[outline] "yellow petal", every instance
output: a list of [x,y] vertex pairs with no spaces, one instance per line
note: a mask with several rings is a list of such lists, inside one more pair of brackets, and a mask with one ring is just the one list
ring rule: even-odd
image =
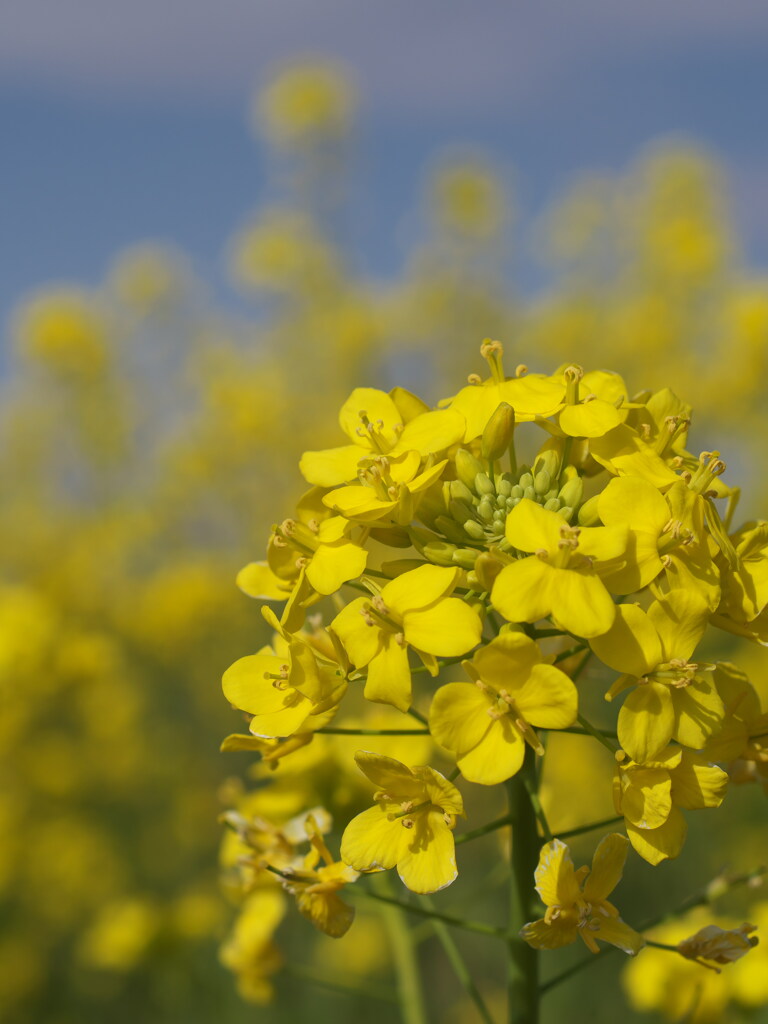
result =
[[457,763],[464,778],[468,781],[484,785],[494,785],[512,777],[519,771],[523,764],[525,751],[525,742],[507,715],[497,720],[489,719],[490,727],[485,735],[475,747],[457,758]]
[[624,566],[609,573],[601,572],[601,577],[611,593],[622,595],[636,593],[656,579],[664,567],[658,552],[658,534],[635,530],[628,534]]
[[689,685],[673,690],[675,721],[673,736],[682,744],[693,749],[699,749],[704,746],[710,736],[716,734],[723,720],[725,712],[723,705],[712,678],[707,674],[697,675]]
[[487,713],[493,702],[472,683],[455,682],[444,685],[437,690],[432,701],[429,714],[429,726],[433,737],[437,743],[454,754],[462,754],[474,748],[488,731],[492,721]]
[[562,530],[567,525],[561,516],[547,509],[527,498],[523,498],[511,511],[507,517],[505,525],[506,538],[513,547],[522,552],[534,552],[541,549],[552,552],[557,551],[559,542],[562,538]]
[[520,690],[512,693],[516,705],[526,720],[536,727],[547,729],[561,729],[570,726],[577,718],[578,691],[570,678],[554,666],[542,664],[533,667],[529,678]]
[[337,512],[348,519],[358,520],[364,522],[372,522],[388,514],[397,507],[397,502],[393,500],[384,501],[378,498],[372,488],[361,485],[351,485],[334,489],[324,497],[324,501],[327,507]]
[[649,607],[648,614],[658,633],[661,641],[664,660],[668,661],[674,658],[689,660],[707,628],[709,611],[706,601],[696,590],[687,590],[675,589],[656,601]]
[[388,820],[386,809],[377,804],[357,815],[347,826],[342,837],[340,850],[342,860],[357,871],[387,870],[393,867],[406,852],[408,841],[407,831],[401,824],[402,819]]
[[595,851],[593,858],[591,871],[583,888],[584,898],[590,902],[602,901],[607,898],[621,879],[629,847],[629,842],[627,838],[618,833],[612,833],[602,838]]
[[395,428],[402,424],[402,417],[395,403],[387,393],[373,388],[355,388],[344,403],[339,414],[339,425],[355,445],[368,449],[373,447],[369,438],[365,433],[360,416],[361,412],[365,414],[370,422],[376,426],[383,434],[385,448],[389,451],[395,444],[398,436]]
[[365,698],[371,701],[390,704],[403,712],[407,711],[411,703],[412,683],[407,648],[399,644],[392,633],[382,632],[381,636],[382,642],[381,648],[368,664],[368,671],[364,691]]
[[657,631],[646,613],[636,605],[626,604],[617,607],[615,620],[611,628],[602,635],[591,639],[590,645],[595,654],[608,666],[616,671],[628,674],[639,678],[663,661],[661,646]]
[[508,631],[501,634],[477,652],[473,659],[473,663],[482,679],[497,689],[523,684],[530,674],[534,666],[541,662],[541,652],[536,642],[522,633]]
[[578,552],[598,562],[613,562],[625,555],[628,542],[628,529],[622,525],[582,528],[578,538]]
[[381,649],[383,636],[382,630],[375,626],[368,626],[362,615],[363,610],[369,599],[361,597],[354,600],[344,607],[331,623],[331,628],[341,641],[355,667],[360,668],[368,664]]
[[297,895],[297,906],[302,915],[309,920],[324,933],[335,938],[340,938],[348,931],[355,917],[355,910],[341,900],[336,892],[302,892]]
[[672,771],[672,798],[679,807],[686,809],[710,808],[720,806],[725,796],[728,783],[728,776],[726,772],[702,758],[686,750],[683,755],[679,766]]
[[634,477],[619,477],[610,481],[600,495],[598,501],[598,513],[602,522],[606,525],[625,525],[634,530],[641,530],[659,536],[670,517],[670,511],[665,499],[656,487],[645,479]]
[[659,827],[667,820],[672,808],[672,783],[669,771],[662,768],[653,768],[638,766],[619,773],[624,785],[621,794],[621,812],[627,820],[638,827],[646,829]]
[[266,714],[255,714],[249,723],[249,731],[255,736],[267,738],[279,738],[291,736],[295,733],[301,731],[313,709],[312,703],[296,691],[292,689],[284,707],[278,711]]
[[470,606],[460,599],[451,597],[440,600],[430,608],[406,611],[403,617],[403,626],[405,637],[409,644],[430,654],[447,657],[456,657],[469,651],[480,642],[482,631],[482,622],[477,614]]
[[559,425],[565,434],[574,437],[596,438],[602,436],[622,422],[624,418],[616,407],[608,402],[597,399],[589,402],[566,406],[559,414]]
[[256,655],[242,657],[226,670],[222,679],[223,692],[227,700],[234,706],[251,714],[263,714],[278,711],[285,707],[288,699],[295,696],[295,690],[277,689],[273,684],[274,680],[266,677],[266,673],[279,676],[285,661],[272,655]]
[[461,570],[457,568],[441,567],[433,565],[424,565],[404,573],[386,585],[380,594],[386,606],[397,617],[401,618],[406,610],[428,607],[452,591],[457,583]]
[[331,544],[320,544],[306,570],[307,581],[319,594],[328,595],[335,593],[345,581],[357,579],[365,568],[368,555],[367,551],[353,542],[343,539]]
[[536,622],[550,613],[552,605],[551,589],[555,570],[537,556],[533,555],[516,561],[502,569],[494,583],[492,591],[492,605],[510,622]]
[[639,477],[660,488],[667,488],[679,482],[679,478],[663,459],[630,428],[625,424],[621,424],[603,436],[590,440],[589,449],[595,460],[616,475]]
[[578,938],[578,930],[574,918],[570,916],[566,918],[560,917],[549,923],[542,919],[526,924],[520,932],[521,937],[530,945],[538,949],[555,949],[573,943]]
[[251,597],[263,600],[286,600],[291,588],[282,580],[272,572],[267,563],[263,562],[250,562],[237,575],[236,584],[244,593]]
[[302,474],[307,482],[322,487],[336,487],[356,478],[359,460],[363,457],[363,453],[357,445],[351,445],[324,450],[304,452],[300,460],[299,467]]
[[454,784],[439,772],[429,766],[416,766],[411,769],[414,777],[422,782],[425,788],[427,797],[434,805],[451,814],[465,816],[462,796]]
[[588,569],[578,570],[553,568],[550,589],[552,616],[558,625],[578,636],[590,639],[607,632],[612,626],[616,616],[616,607],[601,580]]
[[398,858],[397,867],[400,878],[411,891],[424,894],[434,892],[444,888],[453,882],[458,874],[453,833],[445,822],[442,812],[438,810],[431,810],[416,815],[414,827],[404,831],[410,840],[405,853]]
[[627,698],[619,713],[618,720],[618,738],[622,748],[637,762],[641,763],[652,759],[666,747],[672,737],[675,721],[672,698],[668,687],[662,683],[650,682],[638,686]]
[[663,825],[655,829],[640,829],[628,822],[626,824],[628,837],[635,851],[648,862],[654,865],[661,863],[664,859],[673,859],[678,856],[684,843],[687,832],[687,825],[681,811],[673,806],[670,816]]
[[425,456],[432,453],[444,450],[461,439],[465,428],[464,418],[455,409],[446,409],[422,414],[409,422],[405,427],[393,452],[398,454],[408,450],[414,450]]
[[542,847],[538,865],[535,871],[536,890],[547,907],[557,905],[568,907],[576,903],[580,897],[580,893],[568,845],[557,838]]
[[645,944],[643,936],[638,933],[618,917],[605,917],[598,914],[592,919],[598,921],[594,933],[597,938],[611,944],[632,956],[636,955]]

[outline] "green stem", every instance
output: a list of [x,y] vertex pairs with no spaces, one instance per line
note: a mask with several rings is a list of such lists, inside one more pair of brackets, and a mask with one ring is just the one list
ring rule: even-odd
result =
[[478,838],[509,825],[513,822],[510,814],[495,820],[485,825],[458,836],[454,839],[456,844],[470,841]]
[[[432,926],[460,983],[476,1007],[485,1024],[494,1024],[493,1020],[480,992],[471,976],[466,964],[446,925],[438,920],[433,920]],[[426,910],[435,911],[433,902],[428,896],[420,896],[419,901]]]
[[617,752],[617,744],[613,743],[604,732],[591,725],[591,724],[583,715],[579,714],[578,721],[585,731],[595,738],[613,754]]
[[409,708],[407,713],[420,722],[424,725],[428,726],[428,721],[426,717],[419,712],[414,708]]
[[330,727],[323,727],[314,731],[318,734],[339,735],[384,736],[429,735],[429,729],[374,729],[352,728]]
[[[403,1024],[428,1024],[419,970],[417,949],[410,933],[403,913],[397,909],[396,901],[388,900],[381,895],[380,899],[387,904],[381,911],[389,936],[391,949],[397,978],[397,986]],[[373,880],[373,884],[383,887],[389,883],[383,875]]]
[[469,921],[435,911],[427,911],[422,907],[404,902],[394,898],[360,888],[351,891],[363,894],[368,897],[380,902],[392,905],[414,915],[441,921],[447,924],[480,934],[488,935],[508,939],[507,930],[479,922]]
[[587,649],[584,654],[584,656],[575,669],[571,674],[571,679],[575,682],[580,676],[591,658],[593,653],[591,649]]
[[615,816],[559,833],[558,838],[563,840],[574,837],[605,827],[625,821],[622,815]]
[[554,838],[550,828],[539,797],[536,782],[536,776],[535,771],[526,771],[524,770],[522,774],[522,781],[535,816],[538,823],[541,828],[545,841],[550,842]]
[[535,756],[532,749],[527,749],[523,770],[507,782],[509,805],[509,815],[512,821],[510,905],[508,949],[508,1024],[538,1024],[538,953],[518,933],[531,918],[534,874],[538,861],[540,843],[537,832],[537,819],[524,779],[526,774],[533,777]]
[[557,664],[572,657],[585,649],[585,644],[579,644],[575,646],[563,651],[556,655],[553,663]]

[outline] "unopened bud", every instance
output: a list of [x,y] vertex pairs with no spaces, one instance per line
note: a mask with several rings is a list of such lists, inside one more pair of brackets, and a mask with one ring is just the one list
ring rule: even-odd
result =
[[588,527],[600,525],[601,522],[598,513],[598,502],[599,496],[595,495],[584,503],[579,510],[577,519],[580,526]]
[[486,522],[490,523],[493,519],[495,508],[493,503],[488,496],[487,496],[482,499],[477,508],[477,511],[480,517]]
[[494,581],[504,566],[491,552],[482,552],[478,556],[474,564],[474,572],[484,590],[490,592],[493,586]]
[[474,484],[475,490],[478,495],[495,494],[495,486],[493,482],[486,473],[482,471],[476,474]]
[[531,472],[526,470],[520,476],[518,480],[519,487],[523,489],[523,493],[528,488],[532,488],[533,484],[533,476]]
[[481,448],[483,458],[491,461],[495,461],[502,457],[509,447],[513,439],[515,424],[515,416],[513,408],[507,402],[501,402],[489,420],[482,435]]
[[438,531],[449,540],[458,543],[462,543],[465,539],[463,527],[455,520],[442,515],[435,518],[435,526]]
[[556,478],[558,474],[560,466],[560,456],[556,450],[549,448],[540,452],[537,456],[534,463],[534,470],[536,474],[542,471],[546,471],[552,479]]
[[542,496],[550,489],[551,479],[549,472],[546,469],[542,469],[535,474],[534,481],[534,489],[537,495]]
[[475,540],[481,541],[485,540],[485,533],[483,527],[476,520],[467,520],[464,524],[464,530],[468,536]]
[[568,480],[559,491],[559,496],[562,504],[574,507],[578,506],[581,502],[583,497],[583,483],[581,477],[576,476]]
[[549,511],[558,512],[560,509],[560,500],[556,497],[547,500],[544,504],[544,509]]
[[473,494],[469,487],[460,479],[450,481],[449,489],[451,498],[465,502],[471,506],[473,502]]
[[431,563],[443,566],[454,566],[453,554],[457,549],[455,545],[439,541],[433,541],[423,546],[423,554]]
[[458,565],[462,568],[469,570],[474,568],[475,562],[478,556],[478,552],[474,549],[468,548],[457,548],[453,553],[452,559],[453,563]]
[[483,472],[483,466],[477,458],[465,449],[459,448],[456,453],[455,460],[456,473],[458,477],[470,490],[474,490],[475,478],[478,473]]

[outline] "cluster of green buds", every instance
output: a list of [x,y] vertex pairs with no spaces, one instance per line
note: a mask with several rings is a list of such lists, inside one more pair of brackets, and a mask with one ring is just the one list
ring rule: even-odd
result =
[[[583,506],[583,481],[573,466],[562,469],[560,453],[553,448],[546,448],[537,455],[532,466],[518,465],[514,445],[515,411],[506,403],[501,403],[487,427],[477,454],[460,447],[455,454],[455,479],[443,481],[442,485],[421,503],[420,512],[421,521],[441,539],[424,534],[417,545],[424,557],[438,565],[457,565],[470,570],[475,568],[479,554],[490,549],[503,556],[514,551],[505,536],[506,517],[525,498],[561,515],[568,525],[578,517]],[[501,471],[498,461],[509,453],[510,469]]]

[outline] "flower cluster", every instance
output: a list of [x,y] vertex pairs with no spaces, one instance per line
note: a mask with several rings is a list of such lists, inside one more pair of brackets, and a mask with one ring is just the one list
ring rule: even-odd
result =
[[[718,452],[692,453],[687,449],[691,410],[669,390],[631,396],[619,374],[566,365],[552,374],[504,371],[501,344],[487,340],[480,349],[491,370],[433,409],[405,389],[355,388],[339,413],[346,444],[303,453],[299,467],[311,488],[269,537],[265,560],[245,566],[237,581],[250,596],[285,602],[281,615],[262,609],[276,632],[273,646],[237,661],[224,675],[224,695],[248,718],[250,732],[227,739],[229,749],[253,749],[282,770],[309,745],[333,735],[358,733],[357,767],[375,788],[372,805],[351,817],[341,835],[339,862],[332,859],[311,813],[306,819],[310,858],[270,843],[244,858],[297,898],[300,910],[330,936],[345,933],[353,917],[336,892],[365,875],[395,868],[407,889],[425,895],[449,886],[458,875],[454,828],[467,813],[457,778],[489,787],[522,782],[539,826],[533,841],[536,889],[546,909],[540,919],[524,924],[519,934],[531,947],[555,948],[581,937],[592,952],[600,939],[635,955],[645,942],[606,898],[620,880],[630,845],[651,866],[680,854],[686,835],[685,811],[720,806],[732,771],[742,779],[746,763],[764,767],[766,726],[758,698],[743,672],[699,653],[708,626],[761,640],[768,617],[768,526],[761,522],[734,529],[732,520],[738,492],[721,481],[726,467]],[[536,791],[549,735],[572,731],[613,751],[616,819],[627,831],[603,836],[590,868],[574,869],[568,845],[552,834]],[[363,737],[378,731],[333,726],[339,708],[388,704],[402,726],[379,734],[432,738],[439,768],[366,749]],[[604,681],[606,711],[620,703],[615,728],[597,727],[584,713],[592,698],[583,674],[589,665],[594,682]],[[477,836],[518,819],[513,816],[474,831]],[[512,850],[526,841],[515,827]]]

